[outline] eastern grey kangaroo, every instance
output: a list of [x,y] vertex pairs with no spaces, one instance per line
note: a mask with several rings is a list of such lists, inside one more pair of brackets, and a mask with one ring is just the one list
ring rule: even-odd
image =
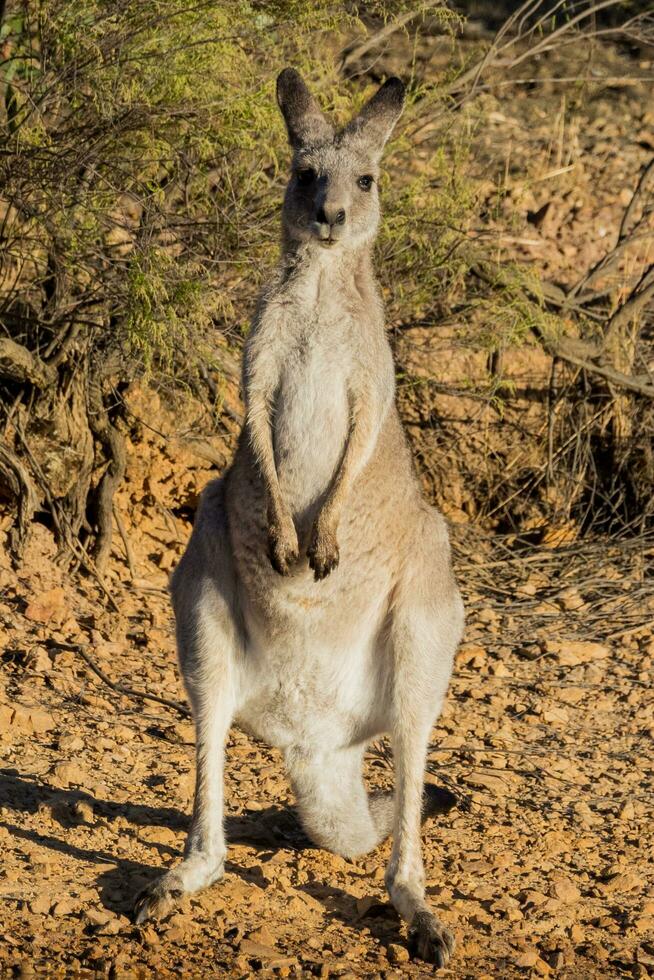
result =
[[[448,537],[443,518],[422,499],[394,400],[394,368],[370,254],[379,221],[378,176],[382,150],[402,110],[405,90],[400,79],[390,78],[341,132],[334,131],[296,70],[286,68],[277,79],[277,95],[293,151],[292,170],[284,201],[282,255],[275,277],[263,293],[245,347],[243,372],[246,418],[233,464],[225,475],[205,488],[189,545],[172,579],[179,659],[196,726],[197,770],[193,818],[183,861],[147,887],[136,901],[137,922],[159,913],[179,896],[211,885],[223,876],[226,848],[223,826],[224,742],[233,722],[283,751],[303,827],[314,842],[347,857],[369,852],[392,831],[394,843],[385,881],[394,906],[409,925],[410,943],[417,956],[442,966],[453,952],[453,937],[426,905],[421,844],[424,769],[430,730],[441,709],[463,623],[463,607],[451,570]],[[367,795],[362,776],[363,753],[371,738],[390,732],[396,769],[396,793]]]

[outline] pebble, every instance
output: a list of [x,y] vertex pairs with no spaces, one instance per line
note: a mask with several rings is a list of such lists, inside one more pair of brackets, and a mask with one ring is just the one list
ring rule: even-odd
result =
[[41,624],[53,624],[60,625],[69,615],[66,603],[66,594],[63,588],[59,587],[40,593],[32,598],[25,609],[25,618],[33,622]]
[[387,948],[387,953],[388,959],[392,964],[397,965],[409,962],[410,956],[406,947],[402,945],[394,943],[390,943]]
[[71,785],[83,786],[88,777],[87,774],[83,768],[75,762],[70,761],[56,764],[52,770],[52,784],[59,787],[67,787]]
[[570,904],[575,903],[581,898],[581,893],[578,887],[566,877],[562,876],[553,881],[551,892],[552,896],[561,900],[562,902]]

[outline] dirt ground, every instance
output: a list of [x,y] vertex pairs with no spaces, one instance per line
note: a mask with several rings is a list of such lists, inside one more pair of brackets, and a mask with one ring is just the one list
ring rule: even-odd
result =
[[[386,900],[383,879],[389,843],[359,861],[345,860],[309,846],[296,822],[279,754],[234,730],[229,738],[226,776],[227,831],[231,844],[225,881],[189,900],[160,924],[137,928],[129,921],[133,897],[143,883],[180,856],[192,798],[193,730],[174,709],[117,694],[90,668],[82,652],[112,681],[181,702],[166,577],[188,534],[197,491],[211,474],[211,464],[171,435],[178,420],[149,393],[135,389],[130,403],[135,417],[157,419],[159,432],[140,424],[131,443],[128,478],[116,503],[135,577],[118,533],[107,583],[117,611],[89,578],[75,582],[60,572],[50,531],[36,525],[24,563],[16,572],[5,558],[0,573],[0,610],[3,639],[0,705],[1,975],[209,976],[213,975],[422,976],[431,968],[408,961],[404,929]],[[459,952],[444,977],[644,977],[654,968],[654,869],[652,836],[654,700],[651,696],[654,604],[647,587],[647,542],[599,547],[574,543],[536,550],[459,525],[453,529],[458,570],[469,618],[446,708],[433,734],[428,778],[456,792],[458,806],[424,826],[424,844],[429,898],[457,934]],[[370,752],[368,770],[371,785],[388,785],[393,775],[384,744]]]
[[[114,551],[106,578],[108,597],[92,578],[63,574],[50,530],[36,523],[23,563],[13,568],[5,546],[12,515],[0,511],[0,847],[0,976],[44,975],[133,977],[286,976],[394,977],[431,975],[431,968],[408,958],[405,929],[388,903],[382,881],[390,843],[361,860],[343,860],[311,846],[298,827],[279,754],[233,729],[229,739],[226,772],[227,871],[223,882],[189,899],[161,923],[137,929],[129,917],[136,892],[161,869],[180,858],[193,798],[193,728],[175,708],[118,693],[105,680],[182,703],[166,581],[188,537],[199,490],[225,467],[234,444],[239,408],[237,390],[229,388],[219,434],[203,435],[201,411],[181,417],[152,391],[135,386],[126,396],[133,423],[126,480],[117,496]],[[541,536],[538,549],[515,535],[490,537],[469,523],[475,508],[462,489],[450,508],[457,570],[469,617],[445,711],[433,732],[428,778],[456,793],[458,805],[423,828],[429,900],[457,935],[457,952],[444,978],[560,977],[581,980],[654,975],[654,754],[652,540],[583,543],[563,528]],[[596,99],[592,122],[568,112],[557,91],[548,103],[562,105],[554,139],[546,102],[542,129],[530,128],[529,100],[485,106],[492,115],[480,138],[493,162],[478,158],[490,172],[502,159],[513,186],[504,203],[529,232],[517,232],[513,252],[563,282],[602,253],[600,239],[620,220],[620,196],[654,148],[654,119],[642,91],[625,85]],[[411,405],[403,405],[414,447],[448,480],[436,431],[411,428]],[[547,365],[523,352],[506,366],[510,376],[531,391],[547,377]],[[487,426],[466,441],[468,402],[444,405],[460,429],[467,459],[483,455]],[[402,335],[421,367],[450,349],[442,332],[432,349],[424,332]],[[391,785],[392,765],[385,743],[371,750],[367,764],[371,786]],[[478,363],[452,345],[451,378]],[[622,154],[616,151],[616,133],[632,132]],[[530,170],[529,181],[510,177]]]

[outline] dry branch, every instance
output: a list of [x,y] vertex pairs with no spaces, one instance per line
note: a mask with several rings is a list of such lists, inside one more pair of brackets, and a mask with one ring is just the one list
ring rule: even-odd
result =
[[611,343],[629,323],[635,322],[647,305],[654,297],[654,264],[646,269],[638,283],[629,296],[612,315],[607,324],[604,336],[604,348],[606,349]]
[[124,547],[126,559],[132,583],[137,579],[137,572],[133,552],[125,526],[115,501],[113,503],[113,516],[121,538]]
[[19,383],[30,383],[43,390],[55,381],[56,374],[55,370],[37,355],[26,347],[8,338],[0,338],[0,377],[6,378]]
[[39,498],[28,470],[14,453],[0,443],[0,473],[17,502],[18,517],[11,533],[11,547],[15,557],[20,558],[25,545],[34,514],[39,503]]
[[187,707],[179,702],[146,692],[137,690],[112,680],[95,662],[91,656],[86,651],[84,644],[71,644],[60,642],[48,637],[46,643],[51,648],[75,652],[81,657],[92,672],[113,691],[129,698],[141,701],[150,701],[167,707],[178,712],[184,718],[192,717],[191,712]]
[[431,0],[398,16],[376,32],[367,35],[360,43],[345,48],[341,55],[340,69],[343,73],[354,63],[372,49],[378,46],[419,16],[424,15],[430,8],[439,7],[447,9],[442,0]]
[[598,376],[603,377],[612,384],[629,390],[649,398],[654,398],[654,386],[641,378],[627,375],[612,367],[590,361],[578,355],[564,337],[557,343],[541,339],[545,348],[553,357],[557,357]]
[[102,575],[111,552],[113,504],[114,495],[123,478],[126,467],[125,441],[123,436],[111,423],[107,412],[104,406],[99,384],[95,383],[89,386],[89,423],[92,431],[102,445],[109,463],[101,479],[97,490],[95,502],[95,517],[97,528],[97,535],[94,547],[94,558],[97,569]]
[[459,106],[472,99],[483,75],[495,69],[500,69],[505,73],[525,62],[576,39],[582,32],[585,43],[594,37],[617,38],[637,35],[642,43],[654,43],[654,28],[646,14],[637,14],[627,19],[619,26],[601,30],[595,25],[596,14],[613,8],[620,11],[624,7],[623,0],[603,0],[590,4],[560,23],[555,18],[564,5],[564,0],[545,3],[545,0],[527,0],[504,22],[482,58],[445,88],[445,94],[456,99]]

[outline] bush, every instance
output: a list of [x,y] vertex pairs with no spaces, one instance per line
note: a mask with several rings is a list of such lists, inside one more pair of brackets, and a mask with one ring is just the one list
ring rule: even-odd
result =
[[[25,0],[8,4],[1,20],[0,205],[2,256],[0,287],[0,408],[4,417],[6,447],[0,455],[0,476],[7,492],[20,503],[14,543],[18,551],[31,516],[37,511],[52,523],[62,547],[82,563],[104,565],[111,542],[111,498],[124,470],[121,391],[137,374],[147,373],[154,383],[201,388],[211,370],[221,371],[221,350],[243,338],[255,294],[274,254],[284,173],[285,139],[274,99],[274,77],[285,63],[304,70],[321,99],[328,92],[337,120],[367,96],[376,79],[343,77],[345,44],[393,21],[451,35],[461,22],[446,8],[379,0],[365,6],[365,25],[355,6],[293,0],[185,4],[174,0]],[[476,80],[476,70],[459,57],[436,85],[413,72],[405,123],[386,160],[395,177],[385,189],[386,218],[378,245],[393,323],[439,322],[455,309],[472,323],[464,342],[490,353],[537,336],[549,343],[562,328],[555,309],[547,307],[534,276],[515,264],[494,261],[492,246],[472,242],[469,233],[479,208],[481,181],[472,178],[469,157],[475,121],[464,109],[455,116],[445,112],[457,93],[457,79]],[[482,396],[494,402],[503,395],[497,377],[490,376]]]

